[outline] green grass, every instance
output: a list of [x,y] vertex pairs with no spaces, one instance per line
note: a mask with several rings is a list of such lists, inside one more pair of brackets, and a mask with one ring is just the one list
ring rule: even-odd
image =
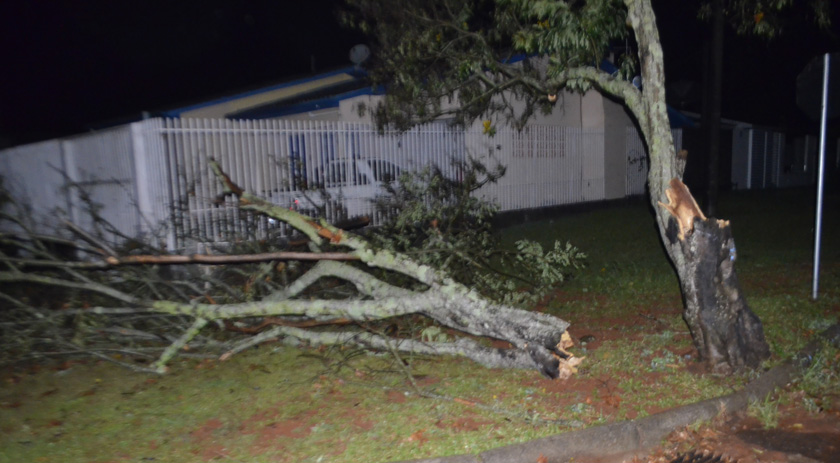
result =
[[[588,265],[541,308],[572,323],[569,331],[577,337],[596,332],[594,347],[575,346],[574,353],[587,356],[577,376],[565,382],[545,380],[535,371],[488,370],[463,359],[408,357],[412,372],[424,391],[456,400],[419,398],[390,356],[352,355],[353,351],[337,349],[322,351],[267,344],[220,363],[178,359],[167,376],[154,377],[129,372],[107,363],[88,361],[63,370],[50,366],[9,368],[0,375],[0,462],[229,461],[270,462],[321,462],[385,461],[475,452],[569,430],[551,420],[572,420],[591,425],[633,418],[730,392],[750,379],[749,373],[728,378],[690,372],[694,360],[691,341],[680,313],[682,305],[677,281],[658,240],[648,203],[638,200],[565,214],[554,219],[514,226],[500,231],[504,243],[531,237],[549,246],[555,239],[568,240],[588,254]],[[832,237],[840,236],[840,200],[836,195],[827,197],[820,299],[810,301],[812,202],[808,191],[788,190],[760,194],[734,194],[723,197],[719,215],[732,221],[738,250],[737,272],[750,306],[761,317],[776,362],[790,356],[840,315],[840,247]],[[836,350],[828,350],[798,385],[804,392],[804,405],[816,409],[836,396],[840,367]],[[754,404],[753,411],[771,418],[774,403]]]
[[[824,207],[820,298],[815,302],[810,300],[813,257],[814,202],[812,190],[796,189],[752,193],[730,193],[721,200],[719,217],[731,221],[737,249],[736,270],[750,306],[764,320],[769,337],[780,354],[801,345],[814,326],[826,326],[837,319],[840,300],[840,244],[836,238],[840,235],[840,195],[827,195]],[[648,203],[640,199],[606,206],[545,221],[514,226],[503,231],[503,238],[507,244],[521,238],[535,239],[547,246],[556,239],[568,240],[588,254],[587,268],[563,288],[567,292],[605,295],[609,298],[593,302],[586,299],[558,305],[551,310],[559,316],[581,310],[596,310],[602,314],[626,314],[628,308],[664,304],[681,307],[678,283],[654,228],[653,214]],[[675,329],[682,325],[678,319]]]
[[770,396],[766,396],[763,400],[754,400],[750,401],[747,411],[748,415],[756,419],[760,422],[764,429],[775,429],[778,425],[780,412],[779,409],[779,403]]

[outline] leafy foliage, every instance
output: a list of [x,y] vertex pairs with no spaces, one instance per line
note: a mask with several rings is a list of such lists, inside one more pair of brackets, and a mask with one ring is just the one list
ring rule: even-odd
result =
[[397,211],[388,222],[373,233],[371,238],[378,246],[408,254],[418,261],[439,268],[461,283],[474,288],[487,297],[510,305],[531,305],[544,298],[549,291],[567,278],[573,270],[581,267],[586,255],[569,243],[555,242],[553,248],[546,250],[537,242],[526,240],[516,241],[516,252],[503,251],[498,237],[492,231],[492,222],[498,211],[495,205],[478,197],[473,193],[487,183],[497,181],[504,173],[504,168],[489,169],[478,161],[471,160],[460,167],[464,177],[459,180],[445,177],[438,169],[432,168],[416,173],[404,173],[397,184],[388,185],[389,195],[377,205],[380,210]]
[[[793,18],[800,19],[804,17],[806,21],[815,23],[819,27],[825,29],[830,25],[830,3],[826,0],[795,1],[791,0],[723,0],[722,9],[731,26],[738,34],[762,36],[768,38],[774,38],[783,31],[788,22]],[[711,18],[713,13],[713,6],[711,2],[705,1],[701,4],[698,14],[700,18],[706,20]]]
[[840,389],[840,350],[826,342],[814,357],[812,364],[802,377],[801,386],[806,395],[803,399],[803,405],[808,409],[814,412],[818,412],[825,409],[838,408],[836,391]]
[[375,118],[380,125],[392,124],[401,130],[442,116],[451,117],[454,124],[465,125],[481,117],[493,115],[501,117],[516,127],[521,127],[537,111],[548,113],[553,110],[555,100],[549,97],[568,84],[583,89],[582,80],[567,81],[566,70],[576,67],[593,67],[606,55],[610,41],[626,37],[625,11],[620,0],[590,0],[574,2],[511,0],[347,0],[350,8],[342,17],[346,23],[376,38],[370,73],[374,83],[388,86],[388,98],[374,109]]

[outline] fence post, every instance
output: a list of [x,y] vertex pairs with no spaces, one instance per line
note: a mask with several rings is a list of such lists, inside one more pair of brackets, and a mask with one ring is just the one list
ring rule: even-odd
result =
[[141,233],[152,232],[149,226],[150,223],[156,223],[158,219],[155,215],[154,211],[151,186],[157,183],[151,174],[149,163],[149,156],[144,138],[146,125],[145,121],[130,123],[131,149],[129,153],[132,158],[135,173],[134,184],[136,205],[137,221]]
[[66,193],[64,197],[66,206],[66,211],[68,219],[78,224],[75,214],[76,205],[79,201],[78,197],[78,193],[75,188],[70,187],[70,183],[75,180],[71,178],[71,167],[75,172],[75,166],[72,160],[68,158],[68,154],[64,144],[70,143],[69,140],[58,140],[60,164],[61,173],[63,174],[63,182]]
[[83,220],[79,205],[82,196],[79,193],[78,188],[73,186],[81,181],[76,164],[75,152],[72,141],[67,139],[64,139],[59,141],[63,172],[63,184],[60,188],[64,187],[68,205],[67,214],[70,221],[79,226],[84,227]]

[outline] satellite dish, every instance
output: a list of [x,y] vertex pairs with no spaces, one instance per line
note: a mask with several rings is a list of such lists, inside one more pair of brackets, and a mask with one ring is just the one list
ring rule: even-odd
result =
[[356,67],[359,67],[362,63],[368,59],[370,55],[370,51],[369,47],[363,44],[357,44],[350,49],[349,56],[351,62],[355,64]]

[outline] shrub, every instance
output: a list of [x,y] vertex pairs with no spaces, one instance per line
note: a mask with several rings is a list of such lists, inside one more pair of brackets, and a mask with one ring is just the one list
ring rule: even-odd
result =
[[516,241],[516,250],[503,249],[497,236],[493,233],[492,222],[498,212],[498,207],[474,194],[484,185],[495,182],[504,175],[504,167],[489,169],[481,163],[472,159],[458,166],[462,179],[447,178],[438,168],[428,168],[419,172],[405,173],[399,178],[399,182],[386,185],[388,195],[378,201],[377,208],[380,212],[390,212],[390,218],[385,224],[372,232],[370,238],[378,246],[408,254],[419,261],[442,270],[464,285],[475,288],[484,295],[500,302],[513,305],[532,305],[544,298],[549,291],[567,278],[576,269],[583,265],[585,254],[569,243],[555,242],[553,248],[545,250],[539,243],[527,240]]

